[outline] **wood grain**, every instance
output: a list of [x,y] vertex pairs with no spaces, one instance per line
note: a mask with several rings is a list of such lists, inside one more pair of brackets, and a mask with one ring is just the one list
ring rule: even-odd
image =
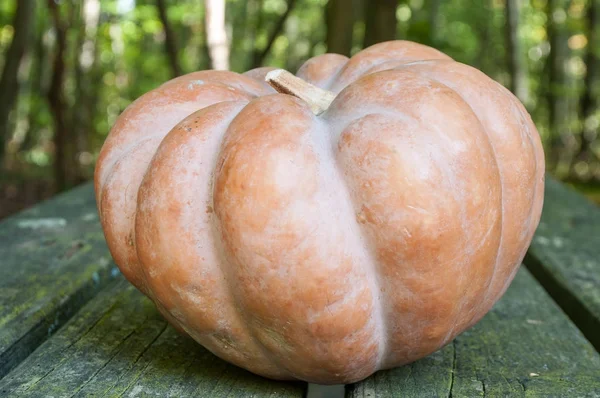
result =
[[[180,335],[165,322],[150,302],[122,278],[110,258],[98,220],[91,184],[87,184],[10,218],[0,223],[0,375],[0,396],[202,396],[221,397],[255,396],[300,397],[306,392],[306,384],[277,382],[258,377],[219,359],[190,339]],[[546,182],[546,199],[541,223],[526,259],[526,265],[544,287],[540,286],[526,269],[521,269],[506,294],[483,320],[443,349],[422,360],[401,368],[379,372],[365,381],[345,388],[347,397],[460,397],[487,396],[600,397],[600,357],[589,341],[599,347],[600,313],[600,233],[600,210],[582,197],[549,177]]]
[[155,396],[166,397],[302,397],[306,387],[305,383],[280,382],[261,378],[221,360],[187,337],[181,335],[168,325],[155,309],[154,305],[120,276],[117,281],[90,302],[58,332],[44,343],[17,368],[0,381],[0,396],[41,397],[105,397]]
[[0,222],[0,378],[26,357],[42,342],[50,336],[86,302],[91,298],[119,273],[111,260],[97,216],[92,185],[87,184]]
[[600,209],[586,198],[552,178],[547,178],[545,188],[545,201],[541,221],[525,261],[529,269],[561,307],[577,325],[600,352]]
[[461,335],[442,350],[411,365],[378,373],[363,382],[347,387],[347,397],[355,398],[378,397],[475,397],[479,396],[510,397],[600,397],[600,356],[577,328],[551,299],[526,269],[522,268],[505,295],[487,315],[475,326]]

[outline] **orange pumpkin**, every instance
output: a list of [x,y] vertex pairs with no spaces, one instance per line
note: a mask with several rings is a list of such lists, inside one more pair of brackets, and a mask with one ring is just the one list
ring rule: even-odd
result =
[[477,70],[456,62],[437,50],[411,42],[395,41],[372,46],[350,58],[329,53],[306,61],[297,74],[305,83],[283,72],[264,67],[243,74],[221,71],[202,71],[176,78],[139,98],[120,115],[102,149],[94,176],[98,207],[109,249],[126,278],[153,300],[159,310],[174,325],[221,358],[254,372],[274,379],[294,379],[326,384],[356,382],[376,371],[409,363],[436,351],[479,320],[503,294],[513,278],[538,225],[543,201],[544,158],[539,135],[523,105],[506,89]]

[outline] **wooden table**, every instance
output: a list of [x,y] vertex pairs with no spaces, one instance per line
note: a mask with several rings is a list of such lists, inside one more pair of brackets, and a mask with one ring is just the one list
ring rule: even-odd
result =
[[[10,218],[0,224],[0,397],[168,396],[179,397],[303,397],[307,389],[307,384],[276,382],[261,378],[222,361],[192,341],[177,334],[158,314],[151,303],[125,281],[112,261],[99,224],[91,185],[87,184]],[[585,199],[548,177],[543,218],[524,264],[506,294],[483,320],[440,351],[409,366],[378,373],[361,383],[346,386],[346,397],[472,397],[481,396],[600,397],[600,281],[600,210]]]

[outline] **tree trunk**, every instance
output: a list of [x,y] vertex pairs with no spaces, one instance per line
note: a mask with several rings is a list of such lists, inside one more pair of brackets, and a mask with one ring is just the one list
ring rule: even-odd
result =
[[475,28],[478,41],[478,48],[477,55],[473,61],[472,66],[480,70],[490,76],[493,76],[492,69],[489,65],[494,64],[493,55],[494,55],[490,48],[491,46],[490,34],[493,29],[490,21],[493,16],[491,8],[494,0],[486,0],[481,2],[477,10]]
[[441,40],[440,32],[441,26],[440,0],[430,0],[429,15],[429,21],[430,39],[431,43],[435,46],[439,44]]
[[243,72],[246,62],[245,56],[248,52],[248,33],[252,25],[248,22],[252,17],[252,9],[255,4],[250,0],[240,4],[238,9],[233,12],[234,17],[231,32],[231,36],[230,45],[231,53],[236,54],[235,58],[230,60],[230,65],[232,71]]
[[572,130],[571,123],[575,114],[573,106],[574,102],[573,87],[575,82],[567,74],[566,66],[570,53],[568,45],[568,37],[567,12],[573,0],[548,0],[548,26],[547,31],[550,43],[550,51],[546,65],[548,76],[548,92],[547,99],[549,115],[549,129],[550,137],[547,152],[547,165],[559,179],[566,178],[570,172],[574,157],[578,148],[578,144]]
[[[83,138],[83,133],[85,121],[87,116],[83,107],[84,98],[87,87],[87,81],[84,70],[84,60],[87,56],[85,48],[86,46],[86,28],[87,22],[85,17],[86,11],[86,1],[84,0],[80,5],[77,15],[77,37],[74,50],[75,56],[73,62],[75,93],[75,102],[71,107],[71,124],[75,140],[75,158],[77,158],[77,154],[81,152],[85,144]],[[79,167],[77,167],[77,177],[79,177]],[[71,26],[72,30],[76,26]]]
[[507,0],[505,8],[506,16],[505,30],[506,38],[506,52],[508,68],[510,75],[510,90],[522,101],[524,105],[529,106],[528,74],[526,61],[522,53],[522,48],[518,33],[520,24],[520,0]]
[[260,67],[263,63],[278,36],[282,33],[285,23],[289,15],[295,6],[297,0],[287,0],[287,8],[285,12],[280,17],[277,21],[274,28],[269,35],[266,47],[262,50],[256,50],[253,57],[252,68]]
[[[165,35],[165,47],[172,73],[174,77],[180,76],[182,72],[178,59],[178,48],[176,38],[167,16],[167,7],[164,0],[156,0],[156,4]],[[211,1],[207,0],[207,5]]]
[[0,168],[3,162],[6,142],[8,138],[10,128],[9,115],[16,101],[18,93],[18,72],[20,64],[27,47],[34,25],[33,21],[35,2],[34,0],[18,0],[13,23],[14,34],[12,40],[5,57],[5,62],[0,81]]
[[396,30],[397,26],[396,11],[399,1],[397,0],[373,0],[365,2],[365,27],[364,48],[380,42],[392,40],[396,38]]
[[32,48],[33,54],[33,63],[29,77],[31,88],[31,92],[36,94],[32,96],[28,119],[28,128],[19,147],[15,150],[19,151],[24,150],[30,150],[37,142],[37,133],[45,124],[39,119],[46,104],[44,98],[39,96],[40,93],[45,93],[48,81],[47,64],[48,53],[46,44],[44,42],[44,36],[48,28],[48,22],[46,18],[37,18],[35,38]]
[[[98,52],[97,39],[97,33],[100,17],[100,0],[84,0],[80,12],[80,23],[78,35],[75,64],[74,68],[76,108],[72,115],[72,130],[75,142],[75,159],[82,159],[82,154],[90,152],[89,143],[89,136],[93,131],[94,127],[93,123],[97,96],[93,92],[92,87],[101,76],[98,76],[97,65]],[[79,166],[78,168],[77,182],[83,181],[86,177]],[[77,165],[81,166],[80,161]]]
[[550,44],[550,51],[547,59],[548,83],[547,101],[549,112],[549,120],[551,152],[555,152],[560,143],[560,137],[566,127],[567,112],[567,106],[564,96],[566,87],[565,63],[568,53],[566,30],[566,9],[564,0],[548,0],[548,21],[547,32]]
[[70,135],[68,131],[67,120],[63,90],[63,84],[65,72],[65,59],[67,42],[66,33],[66,28],[61,19],[60,12],[57,3],[53,0],[48,0],[48,5],[54,25],[56,39],[54,59],[52,69],[51,83],[47,94],[48,102],[54,118],[54,145],[55,149],[54,158],[54,172],[55,184],[57,191],[61,191],[68,187],[69,174],[71,170],[68,164],[67,146],[69,142]]
[[327,47],[327,51],[331,53],[336,53],[349,56],[352,48],[353,30],[355,19],[354,1],[342,0],[329,0],[326,9]]
[[206,34],[211,63],[211,68],[219,70],[229,70],[229,45],[227,37],[225,22],[225,0],[205,0]]
[[583,159],[589,159],[593,154],[591,148],[591,144],[598,138],[599,130],[597,124],[589,123],[589,120],[599,105],[598,98],[600,92],[597,87],[600,83],[600,54],[597,47],[600,43],[600,0],[591,0],[589,4],[587,12],[588,28],[588,36],[587,51],[585,57],[586,73],[584,83],[584,92],[579,103],[581,118],[583,125],[579,157]]
[[254,61],[255,55],[258,50],[255,48],[255,44],[256,38],[261,30],[263,29],[264,21],[264,14],[262,11],[264,0],[248,0],[248,6],[251,7],[254,23],[248,25],[249,27],[247,34],[248,40],[251,46],[249,54],[247,56],[248,61],[247,62],[246,70],[254,68]]
[[256,22],[253,28],[250,33],[250,41],[253,46],[256,38],[259,32],[263,29],[264,21],[264,14],[263,10],[264,0],[252,0],[254,7],[253,9],[256,16]]

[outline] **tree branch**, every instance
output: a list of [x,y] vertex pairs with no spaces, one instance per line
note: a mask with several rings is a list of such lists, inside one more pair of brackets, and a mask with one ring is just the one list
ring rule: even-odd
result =
[[1,165],[5,150],[5,145],[8,139],[9,121],[9,115],[16,101],[18,93],[18,70],[29,40],[34,23],[32,21],[34,14],[35,0],[21,0],[17,2],[17,6],[13,23],[14,35],[5,57],[5,63],[0,80],[0,163]]
[[510,73],[510,89],[523,103],[527,107],[529,107],[529,96],[527,70],[527,66],[523,58],[521,49],[522,49],[518,34],[520,23],[520,0],[507,0],[505,6],[505,14],[506,18],[505,29],[506,57],[507,66]]
[[225,0],[205,0],[206,14],[206,34],[211,64],[211,68],[219,70],[229,70],[229,44],[227,38],[225,23],[225,11],[226,7]]
[[258,50],[255,51],[254,54],[251,68],[255,68],[261,66],[264,60],[270,51],[275,41],[282,31],[286,21],[289,15],[293,9],[296,3],[296,0],[288,0],[287,4],[287,8],[285,12],[281,15],[276,24],[273,30],[269,36],[266,47],[262,51]]
[[54,144],[55,148],[54,165],[54,173],[56,188],[59,191],[64,190],[67,186],[66,146],[68,141],[68,136],[65,109],[65,103],[62,88],[64,79],[65,67],[65,57],[67,41],[66,34],[66,27],[62,22],[59,9],[55,0],[48,0],[48,7],[53,21],[56,34],[56,49],[53,64],[51,80],[50,86],[47,95],[48,102],[54,118]]
[[400,0],[372,0],[365,2],[365,29],[364,46],[365,48],[377,43],[392,40],[396,37],[397,20],[396,19],[396,10]]
[[591,157],[595,154],[591,148],[593,141],[597,139],[600,131],[597,126],[589,128],[587,121],[594,113],[599,104],[595,104],[596,100],[595,86],[599,76],[600,58],[596,50],[600,36],[600,0],[590,0],[587,12],[588,40],[584,63],[586,66],[586,73],[584,81],[584,92],[579,103],[579,109],[583,126],[578,157],[582,159],[586,159]]
[[325,9],[327,51],[331,53],[336,53],[349,56],[352,48],[353,30],[355,19],[354,1],[342,0],[329,0]]
[[167,16],[167,8],[165,4],[164,0],[156,0],[156,6],[158,11],[159,17],[161,21],[165,35],[165,48],[169,61],[170,66],[174,77],[180,76],[182,73],[181,68],[179,64],[178,57],[178,51],[176,39]]

